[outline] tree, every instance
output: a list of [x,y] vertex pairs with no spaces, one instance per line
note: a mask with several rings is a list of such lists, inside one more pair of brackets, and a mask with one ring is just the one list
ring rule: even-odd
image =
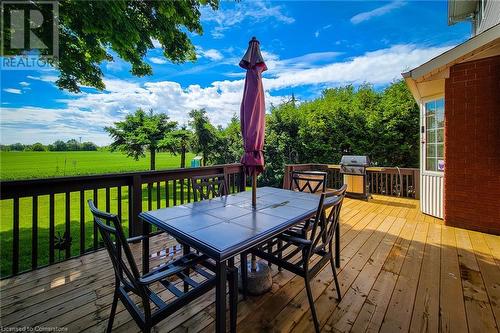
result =
[[173,131],[167,134],[165,138],[160,141],[159,147],[167,150],[175,155],[180,153],[181,157],[180,167],[185,169],[186,161],[186,152],[188,151],[192,137],[192,132],[188,130],[184,126],[179,129]]
[[10,150],[13,151],[23,151],[25,149],[25,145],[24,145],[20,143],[16,143],[11,145],[10,146]]
[[298,105],[290,100],[270,109],[271,113],[267,117],[265,149],[266,168],[259,180],[260,184],[280,185],[282,181],[284,165],[288,163],[338,163],[342,155],[348,154],[361,155],[368,155],[376,165],[386,166],[417,167],[419,150],[419,109],[403,81],[396,81],[380,92],[367,84],[356,87],[350,85],[325,90],[319,98]]
[[42,143],[38,142],[36,143],[35,143],[29,147],[29,150],[38,152],[42,152],[46,150],[46,148]]
[[105,129],[110,135],[114,141],[110,145],[112,152],[117,150],[125,152],[129,156],[137,160],[141,157],[145,157],[145,150],[149,151],[151,155],[150,160],[150,169],[155,170],[156,153],[159,148],[160,143],[167,135],[171,131],[177,126],[176,122],[170,121],[168,116],[162,113],[154,114],[152,109],[147,113],[141,109],[137,109],[135,113],[127,115],[124,121],[115,122],[113,127],[105,127]]
[[[203,34],[200,22],[200,6],[207,5],[216,11],[220,0],[160,1],[95,1],[61,0],[59,4],[59,50],[60,58],[53,65],[59,72],[59,79],[55,82],[60,88],[79,93],[81,85],[104,89],[103,76],[100,66],[103,61],[113,61],[112,51],[122,59],[132,65],[131,73],[137,76],[152,75],[152,67],[144,61],[148,50],[153,48],[156,41],[160,42],[165,57],[175,63],[196,59],[195,49],[189,38],[188,33]],[[36,36],[46,45],[52,45],[53,39],[52,29],[42,27]],[[42,12],[43,17],[51,17],[50,8],[33,2],[31,5]],[[6,49],[2,55],[20,55],[27,50],[19,49]],[[41,59],[49,56],[49,49],[40,49]],[[25,4],[12,4],[8,7],[14,10],[16,6],[26,8]],[[10,29],[4,29],[7,34],[5,38],[10,38]]]
[[61,140],[57,140],[51,145],[49,145],[49,150],[54,151],[67,151],[67,147],[65,142]]
[[240,161],[243,154],[243,144],[241,134],[239,118],[235,115],[231,119],[230,123],[224,128],[219,126],[216,130],[216,140],[214,144],[215,149],[212,150],[210,156],[210,162],[217,164],[223,164],[236,163]]
[[71,139],[66,142],[66,150],[69,151],[76,151],[80,150],[80,143],[75,139]]
[[194,132],[193,141],[193,148],[195,152],[200,153],[201,151],[203,158],[203,165],[206,165],[210,158],[211,152],[215,149],[217,149],[216,145],[217,139],[217,130],[210,122],[204,109],[198,110],[194,109],[189,114],[191,120],[189,123]]
[[86,151],[97,151],[98,149],[97,145],[92,142],[83,142],[81,145],[81,150]]

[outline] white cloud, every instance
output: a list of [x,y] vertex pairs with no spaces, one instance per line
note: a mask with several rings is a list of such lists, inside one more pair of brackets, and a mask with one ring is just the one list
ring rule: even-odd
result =
[[211,49],[205,50],[203,48],[199,47],[197,47],[197,53],[199,57],[203,57],[213,61],[217,61],[223,59],[223,56],[221,52],[215,49]]
[[22,91],[20,89],[10,88],[6,88],[2,90],[6,92],[8,93],[15,94],[22,94]]
[[152,41],[154,48],[162,48],[162,46],[160,42],[158,42],[160,41],[156,39],[152,39]]
[[356,24],[369,20],[372,18],[381,16],[386,14],[407,4],[405,2],[401,0],[397,0],[389,3],[383,6],[382,6],[370,11],[360,13],[350,18],[351,23]]
[[[14,108],[1,108],[2,128],[2,143],[41,141],[47,143],[54,141],[54,132],[60,138],[64,139],[81,136],[100,144],[109,144],[109,138],[102,128],[122,119],[127,114],[140,107],[168,114],[170,118],[182,124],[188,122],[188,112],[193,109],[205,108],[212,122],[218,125],[226,125],[234,113],[238,114],[243,92],[244,78],[236,78],[232,80],[216,81],[205,87],[195,84],[183,88],[179,83],[171,81],[150,82],[143,84],[121,79],[105,79],[106,91],[99,91],[83,93],[58,101],[63,107],[53,109],[28,107]],[[335,52],[312,53],[289,59],[281,59],[275,54],[263,51],[269,71],[264,73],[264,84],[267,108],[280,102],[286,97],[279,94],[280,89],[304,86],[320,89],[331,86],[369,82],[376,84],[386,84],[399,77],[402,71],[414,67],[447,50],[450,47],[418,47],[414,45],[397,45],[388,48],[370,52],[345,60],[337,61],[339,54]]]
[[48,75],[34,76],[28,75],[27,78],[33,80],[41,81],[46,82],[53,83],[59,78],[55,75]]
[[418,65],[449,49],[449,46],[443,47],[418,47],[414,45],[396,45],[389,48],[368,52],[364,54],[345,61],[331,63],[313,68],[285,71],[278,72],[273,78],[266,78],[264,83],[265,89],[273,90],[304,85],[327,84],[341,85],[344,84],[369,82],[375,84],[385,84],[401,77],[400,73],[407,69]]
[[157,64],[163,64],[167,63],[167,60],[165,58],[159,57],[150,57],[149,59],[152,63]]
[[[201,20],[207,22],[213,22],[217,24],[212,30],[211,33],[214,38],[220,38],[224,37],[224,32],[228,29],[241,23],[247,19],[257,22],[269,19],[273,19],[278,22],[286,24],[290,24],[295,22],[294,18],[284,13],[282,6],[274,6],[266,1],[258,1],[241,2],[234,4],[234,8],[227,9],[219,8],[219,10],[215,11],[208,7],[203,7],[201,11],[202,13]],[[223,6],[224,2],[220,4]]]
[[314,34],[315,37],[318,38],[320,34],[319,30],[317,30]]
[[30,83],[23,81],[19,82],[20,85],[24,87],[26,87],[30,85]]

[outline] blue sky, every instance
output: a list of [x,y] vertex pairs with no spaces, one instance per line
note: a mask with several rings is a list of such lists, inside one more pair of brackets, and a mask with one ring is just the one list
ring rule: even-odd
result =
[[58,139],[82,138],[102,145],[111,142],[102,127],[122,119],[128,113],[139,107],[165,113],[181,124],[187,123],[187,113],[194,108],[205,108],[214,124],[224,125],[233,115],[238,113],[242,94],[244,72],[238,65],[251,37],[256,36],[259,40],[269,70],[263,74],[267,105],[276,104],[294,94],[302,101],[317,97],[325,88],[351,84],[371,83],[380,89],[401,76],[401,72],[417,66],[470,37],[470,23],[447,26],[447,1],[317,1],[255,1],[243,0],[239,3],[232,1],[222,2],[219,10],[215,12],[207,8],[202,9],[203,36],[191,35],[192,42],[196,46],[198,57],[196,62],[177,65],[169,63],[163,56],[159,45],[148,53],[147,61],[153,65],[154,75],[138,79],[129,73],[130,66],[117,58],[112,62],[102,64],[106,91],[84,88],[81,94],[72,94],[58,89],[54,84],[57,74],[55,70],[21,71],[3,71],[1,78],[1,143],[50,143]]

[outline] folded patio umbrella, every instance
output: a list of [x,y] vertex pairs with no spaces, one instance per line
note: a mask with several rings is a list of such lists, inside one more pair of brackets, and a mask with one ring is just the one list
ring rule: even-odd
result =
[[246,174],[252,176],[252,203],[255,208],[256,202],[256,176],[264,170],[264,160],[263,151],[265,131],[265,100],[262,82],[262,74],[267,68],[262,57],[260,50],[259,41],[253,37],[245,54],[239,64],[241,67],[247,70],[246,74],[243,97],[241,105],[240,114],[241,129],[245,154],[241,157],[241,163],[244,164]]

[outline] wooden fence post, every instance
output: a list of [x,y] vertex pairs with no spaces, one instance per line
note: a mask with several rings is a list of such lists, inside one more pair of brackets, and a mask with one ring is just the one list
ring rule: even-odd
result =
[[246,190],[246,178],[245,171],[243,166],[240,167],[239,180],[239,192],[242,192]]
[[142,210],[142,186],[141,177],[138,173],[137,175],[133,175],[132,186],[132,193],[128,195],[130,196],[129,199],[132,202],[131,209],[129,213],[129,223],[130,233],[132,237],[138,236],[142,235],[142,224],[139,220],[139,214]]

